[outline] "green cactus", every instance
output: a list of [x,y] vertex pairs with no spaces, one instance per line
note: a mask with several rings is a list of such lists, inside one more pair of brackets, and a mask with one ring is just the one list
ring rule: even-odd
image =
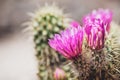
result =
[[[46,5],[47,6],[43,7],[35,12],[32,17],[32,19],[30,23],[29,24],[33,29],[32,28],[34,38],[35,48],[35,49],[37,53],[37,55],[36,55],[39,61],[39,71],[38,75],[40,79],[41,80],[54,80],[53,78],[53,74],[55,67],[62,65],[66,63],[67,63],[65,58],[64,58],[55,51],[49,47],[48,43],[48,39],[51,38],[52,38],[53,34],[60,32],[62,30],[67,27],[70,21],[71,21],[70,18],[68,18],[64,13],[63,15],[63,11],[58,8],[57,6],[53,5],[52,6]],[[69,73],[68,77],[70,76],[70,72],[69,72],[70,70],[69,66],[65,67],[64,65],[64,67],[60,66],[67,72],[65,73]]]
[[111,26],[114,26],[110,28],[112,28],[110,33],[106,42],[106,53],[108,53],[107,57],[106,57],[108,64],[107,63],[107,67],[109,74],[115,79],[113,80],[117,80],[120,79],[120,48],[119,50],[120,46],[120,40],[119,42],[120,38],[119,36],[120,32],[119,29],[120,29],[118,24],[117,26],[117,24],[113,22]]

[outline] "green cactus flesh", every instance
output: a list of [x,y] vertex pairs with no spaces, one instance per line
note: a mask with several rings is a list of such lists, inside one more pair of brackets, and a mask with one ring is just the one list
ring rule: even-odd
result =
[[53,37],[54,34],[59,32],[64,29],[65,29],[65,28],[69,23],[70,19],[65,16],[62,12],[62,10],[60,10],[55,6],[46,6],[37,11],[36,12],[32,18],[30,26],[34,27],[33,28],[32,30],[34,35],[33,35],[34,37],[35,49],[37,53],[37,55],[36,55],[38,59],[39,63],[39,71],[38,75],[40,79],[41,80],[54,80],[53,78],[53,74],[55,67],[60,67],[64,70],[65,70],[68,77],[70,77],[70,72],[69,67],[71,66],[67,66],[68,69],[66,70],[65,66],[63,67],[59,65],[65,65],[65,63],[67,63],[66,59],[64,58],[59,54],[51,48],[49,47],[48,43],[48,39]]

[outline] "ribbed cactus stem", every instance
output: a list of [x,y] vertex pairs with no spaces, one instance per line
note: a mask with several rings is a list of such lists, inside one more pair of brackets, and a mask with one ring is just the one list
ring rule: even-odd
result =
[[85,57],[81,56],[83,55],[78,55],[80,56],[74,58],[74,62],[73,62],[76,67],[76,68],[78,72],[78,80],[88,80],[89,74],[89,67],[90,67],[88,62],[86,61]]
[[108,65],[108,63],[106,59],[106,53],[104,51],[106,50],[102,49],[100,50],[91,50],[91,59],[89,59],[89,62],[86,58],[86,56],[82,55],[80,55],[74,58],[73,61],[74,64],[78,72],[78,80],[116,80],[119,79],[109,73],[108,68],[109,67],[105,65]]
[[94,50],[92,53],[92,60],[90,66],[91,64],[91,71],[90,76],[91,80],[93,79],[94,80],[94,79],[97,80],[105,80],[105,76],[104,72],[105,70],[104,66],[106,65],[105,54],[103,50]]
[[105,58],[105,54],[103,50],[101,50],[97,51],[99,50],[95,51],[97,50],[93,51],[92,56],[92,65],[94,65],[93,68],[97,69],[101,69],[105,66],[106,62]]
[[106,67],[107,63],[106,58],[106,52],[105,54],[104,49],[100,49],[102,50],[97,50],[93,51],[92,56],[92,60],[90,64],[91,65],[90,69],[90,73],[89,78],[88,80],[116,80],[114,77],[109,74],[107,68]]
[[39,71],[38,75],[40,79],[41,80],[53,80],[53,71],[51,70],[54,70],[56,66],[58,66],[62,65],[65,61],[66,63],[66,59],[64,58],[54,50],[49,47],[48,43],[48,39],[53,37],[54,34],[59,32],[67,27],[69,23],[70,19],[64,14],[62,10],[55,5],[54,4],[52,5],[47,5],[36,11],[32,17],[31,21],[30,22],[29,26],[32,27],[34,43],[35,43],[36,56],[37,56],[39,63]]

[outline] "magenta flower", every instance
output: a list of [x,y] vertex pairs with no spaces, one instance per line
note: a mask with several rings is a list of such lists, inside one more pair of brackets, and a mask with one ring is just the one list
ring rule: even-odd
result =
[[112,19],[112,13],[108,10],[103,10],[101,9],[97,11],[94,11],[90,14],[84,17],[83,22],[84,22],[84,26],[85,28],[84,29],[86,33],[88,45],[91,47],[89,48],[100,50],[98,49],[102,49],[104,46],[104,44],[106,33],[108,33],[110,28],[110,23]]
[[[103,48],[104,47],[105,35],[105,31],[103,27],[105,26],[103,25],[96,24],[93,24],[85,26],[85,28],[83,29],[85,29],[87,41],[90,48],[95,50],[99,50]],[[100,26],[101,26],[101,27],[100,28]]]
[[83,23],[86,24],[92,24],[96,23],[103,24],[105,29],[105,32],[108,33],[110,29],[110,24],[112,20],[112,12],[110,10],[106,9],[107,10],[101,9],[97,10],[99,11],[93,10],[95,11],[91,11],[93,12],[89,14],[83,18]]
[[72,26],[70,27],[75,27],[76,28],[81,27],[77,21],[72,21],[70,25]]
[[51,47],[59,52],[64,56],[69,59],[73,59],[78,56],[80,55],[78,54],[81,54],[82,49],[83,35],[83,31],[81,27],[76,28],[72,27],[73,28],[69,28],[63,31],[59,34],[55,34],[54,38],[53,39],[49,39],[49,44]]
[[54,79],[57,80],[66,80],[66,76],[65,72],[61,69],[60,68],[56,68],[55,72],[54,73]]

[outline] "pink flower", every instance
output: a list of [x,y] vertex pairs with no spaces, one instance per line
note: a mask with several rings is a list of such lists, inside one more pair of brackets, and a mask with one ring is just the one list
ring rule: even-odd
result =
[[78,56],[80,55],[78,54],[81,54],[82,49],[83,35],[83,31],[81,27],[76,28],[72,27],[74,28],[69,28],[63,31],[59,34],[55,34],[54,38],[53,39],[49,39],[49,44],[51,47],[59,52],[64,56],[69,59],[73,59]]
[[106,9],[107,10],[101,9],[97,10],[96,12],[96,10],[92,11],[93,12],[89,14],[83,18],[83,23],[86,24],[92,24],[96,23],[103,24],[105,29],[105,32],[108,33],[110,29],[110,24],[112,20],[112,12],[110,10]]
[[60,68],[56,68],[55,72],[54,73],[54,79],[57,80],[66,80],[66,76],[65,72],[61,69]]
[[108,10],[99,9],[98,11],[94,11],[90,14],[89,14],[86,16],[85,16],[83,20],[84,24],[84,29],[86,33],[88,45],[91,47],[89,48],[100,50],[98,49],[102,49],[104,46],[104,44],[106,33],[108,33],[110,28],[110,23],[112,19],[112,13]]
[[93,24],[85,26],[85,28],[83,29],[85,29],[87,41],[90,48],[96,50],[102,49],[104,47],[105,35],[105,31],[103,27],[105,26],[103,25],[96,24]]
[[75,27],[76,28],[80,27],[79,23],[76,21],[72,21],[70,25],[72,26],[70,27]]

